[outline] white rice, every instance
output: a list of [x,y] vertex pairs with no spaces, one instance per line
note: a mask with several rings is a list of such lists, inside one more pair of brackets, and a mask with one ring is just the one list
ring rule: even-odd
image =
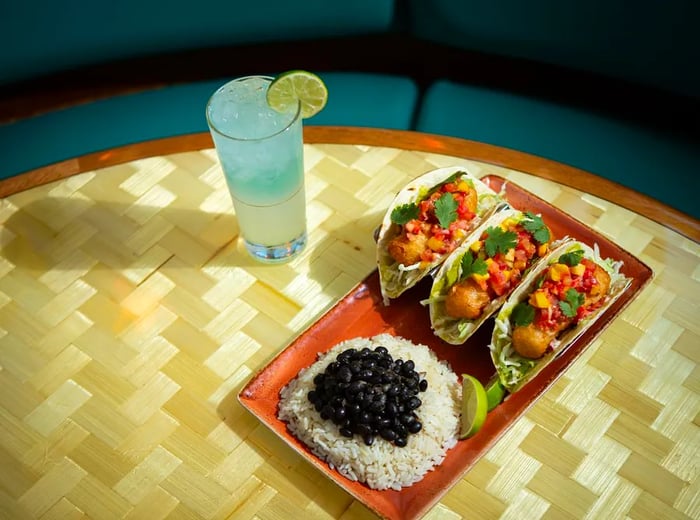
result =
[[[287,423],[289,430],[317,456],[350,480],[363,482],[372,489],[391,489],[398,490],[421,480],[425,474],[443,461],[448,450],[456,446],[461,406],[461,386],[456,375],[446,362],[439,360],[427,346],[413,343],[405,339],[387,334],[383,334],[370,338],[356,338],[339,343],[326,353],[322,353],[314,364],[300,371],[299,375],[281,390],[278,417]],[[349,348],[361,349],[367,347],[373,349],[380,345],[385,347],[394,359],[414,360],[415,369],[428,383],[428,389],[418,395],[423,404],[415,411],[424,426],[419,433],[409,435],[407,445],[401,448],[378,437],[371,446],[367,446],[358,435],[348,438],[342,436],[334,422],[323,420],[307,398],[308,392],[314,388],[313,378],[319,373],[323,372],[339,353]]]

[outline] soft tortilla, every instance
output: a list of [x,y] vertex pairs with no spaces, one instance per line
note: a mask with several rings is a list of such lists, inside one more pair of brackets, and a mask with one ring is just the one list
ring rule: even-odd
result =
[[[619,298],[629,286],[632,281],[620,272],[623,263],[600,257],[598,250],[578,241],[571,240],[556,248],[536,266],[502,306],[496,318],[490,348],[491,356],[502,383],[511,393],[516,391],[533,378],[551,361],[565,351],[570,344],[593,325],[598,318]],[[594,261],[611,275],[611,284],[606,302],[594,312],[558,338],[558,345],[541,358],[533,360],[519,356],[512,348],[510,316],[514,307],[521,301],[525,300],[534,289],[538,277],[549,265],[556,262],[562,254],[581,248],[584,252],[584,257]]]
[[391,298],[395,298],[414,286],[424,277],[430,273],[446,259],[447,254],[426,266],[419,264],[411,266],[404,266],[396,262],[388,252],[388,243],[401,231],[399,226],[391,222],[391,214],[394,208],[406,204],[417,202],[423,198],[427,192],[440,184],[457,172],[463,172],[462,178],[468,178],[473,183],[478,195],[477,215],[471,222],[469,232],[463,240],[468,238],[471,232],[486,218],[495,211],[497,206],[504,203],[503,198],[476,177],[471,174],[463,167],[447,167],[430,171],[415,179],[399,191],[387,210],[378,234],[376,254],[382,297],[387,306]]

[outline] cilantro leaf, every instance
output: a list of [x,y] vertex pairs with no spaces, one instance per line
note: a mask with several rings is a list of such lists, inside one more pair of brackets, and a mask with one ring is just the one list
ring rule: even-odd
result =
[[457,210],[458,204],[454,197],[451,193],[443,193],[439,199],[435,201],[435,214],[442,228],[448,228],[450,224],[456,220],[457,216]]
[[464,279],[473,274],[486,275],[488,271],[488,267],[485,261],[479,258],[475,258],[471,252],[467,251],[463,256],[461,260],[461,271],[460,280]]
[[525,302],[519,302],[513,309],[511,315],[511,321],[514,326],[526,326],[530,324],[534,321],[535,315],[535,308]]
[[500,226],[493,226],[495,227],[490,227],[484,232],[488,235],[484,243],[485,251],[489,257],[493,257],[498,252],[505,254],[507,253],[509,249],[514,248],[517,244],[517,234],[512,231],[504,231]]
[[536,242],[543,244],[548,243],[551,237],[550,232],[541,217],[530,212],[525,212],[526,219],[522,222],[523,228],[527,231],[531,233]]
[[578,265],[583,257],[584,252],[580,249],[574,250],[568,253],[562,254],[559,258],[559,262],[567,265],[571,267]]
[[392,222],[396,224],[403,225],[412,220],[418,218],[419,214],[419,207],[414,203],[408,203],[396,207],[393,209],[390,217]]
[[559,306],[564,315],[570,318],[575,317],[577,313],[577,309],[584,303],[584,295],[572,288],[571,288],[566,291],[565,296],[565,301],[560,301]]

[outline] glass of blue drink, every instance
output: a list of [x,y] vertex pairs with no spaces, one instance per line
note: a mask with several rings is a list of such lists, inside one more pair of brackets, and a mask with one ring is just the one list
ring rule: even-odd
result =
[[262,76],[249,76],[233,80],[220,87],[211,97],[206,108],[206,116],[217,154],[225,177],[246,249],[255,259],[271,263],[287,261],[301,251],[306,243],[306,212],[304,178],[302,120],[300,106],[290,112],[280,113],[269,106],[266,99],[267,90],[273,78]]

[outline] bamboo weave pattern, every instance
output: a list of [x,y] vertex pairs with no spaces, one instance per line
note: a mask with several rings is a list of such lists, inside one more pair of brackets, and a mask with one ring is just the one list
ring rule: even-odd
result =
[[287,265],[271,267],[250,261],[234,238],[238,227],[213,149],[151,158],[83,174],[10,196],[0,204],[0,518],[185,519],[259,518],[372,519],[372,514],[286,446],[237,403],[236,395],[247,379],[374,268],[373,232],[395,192],[411,178],[436,167],[463,165],[476,175],[497,174],[508,178],[612,238],[655,270],[654,280],[551,389],[430,512],[426,518],[633,518],[700,518],[700,246],[644,218],[606,202],[529,175],[452,157],[386,148],[342,145],[305,145],[310,243],[302,255]]

